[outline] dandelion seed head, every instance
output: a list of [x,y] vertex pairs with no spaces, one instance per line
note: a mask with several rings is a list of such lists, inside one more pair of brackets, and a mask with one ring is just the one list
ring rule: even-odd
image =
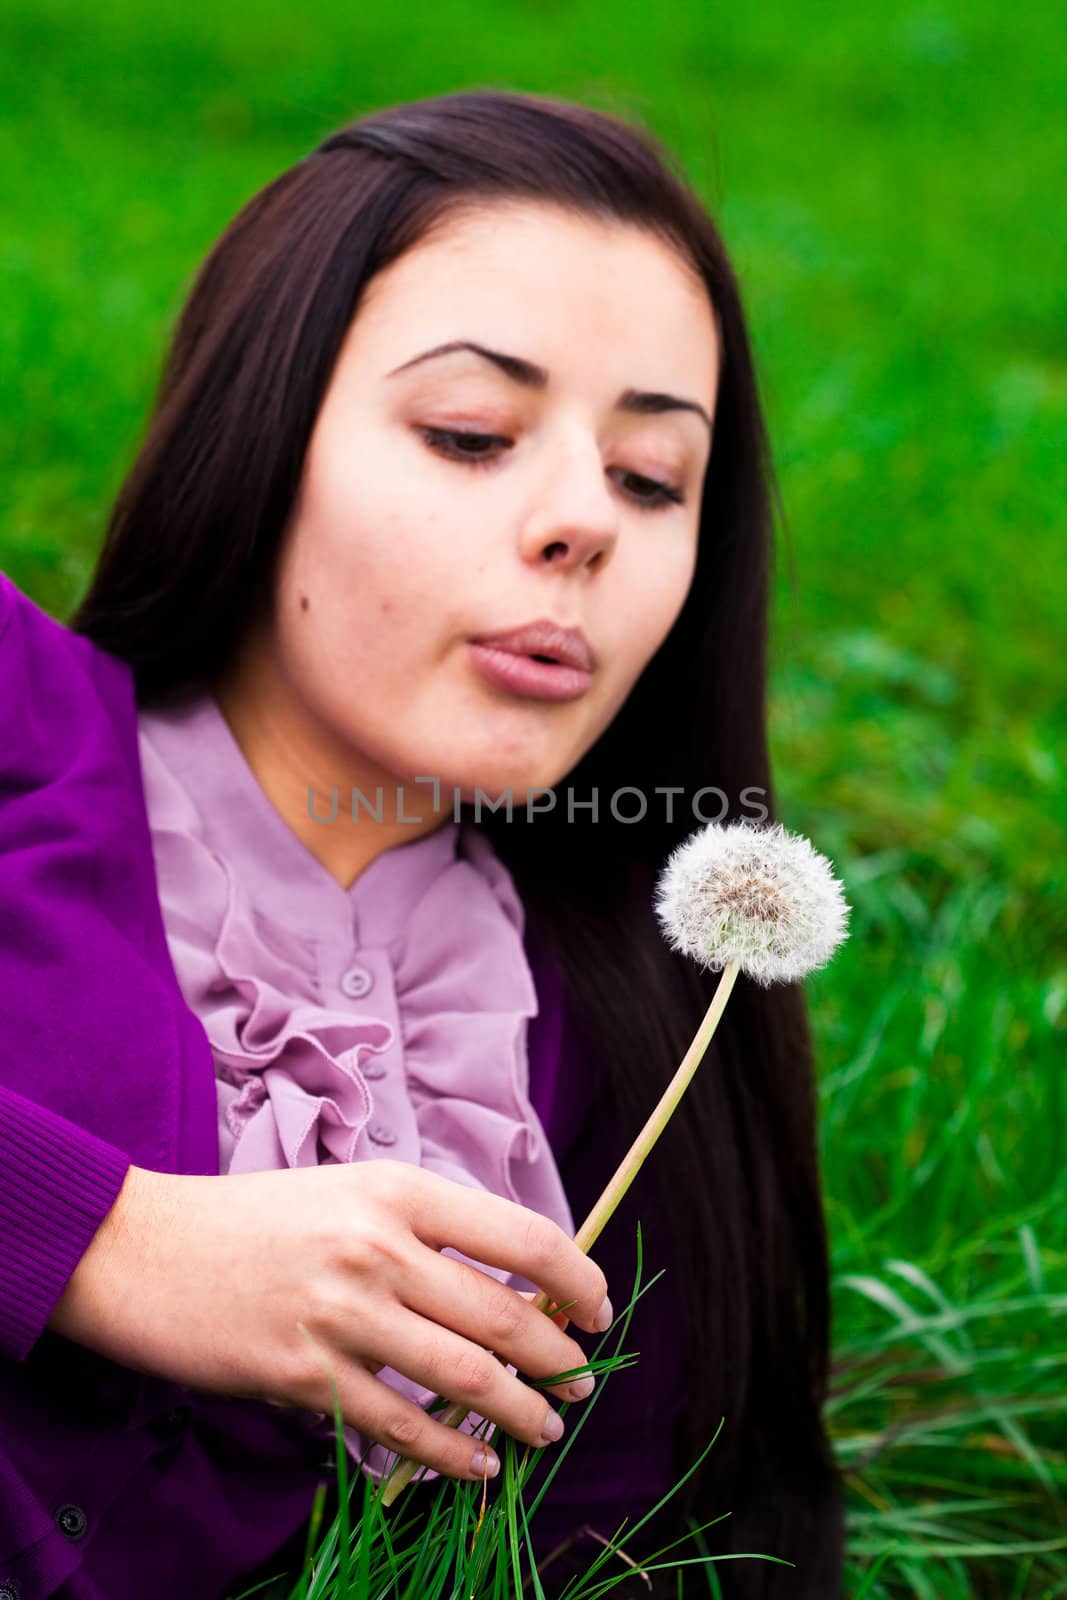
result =
[[670,947],[717,971],[735,961],[743,972],[763,986],[796,980],[825,965],[846,936],[849,908],[829,861],[804,836],[787,832],[779,823],[770,826],[745,819],[731,824],[707,824],[672,852],[657,881],[653,906]]

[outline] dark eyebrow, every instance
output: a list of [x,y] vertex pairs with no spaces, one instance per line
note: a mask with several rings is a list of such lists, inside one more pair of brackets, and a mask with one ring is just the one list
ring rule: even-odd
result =
[[[512,380],[529,388],[543,391],[548,385],[550,375],[545,368],[524,358],[492,350],[472,341],[458,340],[441,344],[410,359],[386,375],[391,377],[427,360],[458,351],[469,351],[492,362]],[[659,392],[649,392],[626,389],[616,402],[616,409],[629,413],[647,415],[679,410],[691,411],[700,416],[710,430],[712,426],[711,418],[703,406],[694,401]]]

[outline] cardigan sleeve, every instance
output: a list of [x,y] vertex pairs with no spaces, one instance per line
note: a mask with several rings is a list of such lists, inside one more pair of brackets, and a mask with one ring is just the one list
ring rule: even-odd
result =
[[[77,945],[60,950],[59,938],[71,875],[54,870],[62,805],[55,782],[65,765],[60,717],[71,708],[86,716],[86,703],[73,706],[49,694],[53,674],[73,689],[69,646],[59,627],[40,618],[39,634],[54,650],[46,651],[32,628],[37,619],[9,580],[0,576],[0,670],[5,690],[0,719],[0,1137],[0,1356],[23,1361],[37,1342],[78,1261],[113,1204],[130,1164],[130,1155],[51,1107],[57,1074],[69,1071],[71,1013],[86,1020],[75,983],[64,981],[64,962],[77,961]],[[83,798],[84,817],[91,817],[91,792]],[[93,883],[88,881],[82,899],[93,902]],[[83,738],[74,753],[75,765],[86,749]]]
[[128,1155],[59,1115],[0,1084],[0,1167],[4,1173],[0,1194],[0,1356],[23,1360],[40,1337],[73,1271],[115,1201],[131,1163]]
[[132,686],[124,664],[100,654],[45,614],[0,573],[0,1356],[24,1361],[38,1341],[71,1274],[114,1202],[131,1163],[172,1170],[186,1086],[178,1071],[184,1042],[173,974],[152,958],[153,914],[158,921],[147,829],[135,762]]

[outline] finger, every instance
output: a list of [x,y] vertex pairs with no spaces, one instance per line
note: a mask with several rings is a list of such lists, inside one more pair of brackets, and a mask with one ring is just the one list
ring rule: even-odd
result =
[[[401,1298],[410,1310],[479,1347],[487,1347],[535,1381],[587,1366],[589,1358],[578,1343],[559,1328],[551,1318],[532,1306],[529,1292],[519,1292],[472,1266],[424,1248]],[[593,1381],[575,1378],[563,1384],[547,1386],[546,1391],[568,1401],[585,1399],[593,1391]]]
[[[569,1324],[570,1318],[568,1311],[558,1311],[551,1315],[547,1312],[541,1313],[560,1328],[565,1330]],[[539,1291],[532,1291],[518,1290],[517,1292],[530,1302],[537,1298]]]
[[[572,1379],[561,1385],[540,1385],[546,1393],[555,1395],[562,1399],[569,1401],[585,1399],[592,1393],[595,1381],[590,1374],[584,1379]],[[570,1318],[566,1312],[560,1311],[551,1316],[541,1310],[540,1315],[564,1332],[568,1326]],[[537,1297],[538,1291],[515,1291],[530,1303]],[[556,1371],[571,1370],[571,1368],[556,1367]]]
[[[453,1478],[480,1480],[499,1472],[499,1459],[491,1447],[480,1440],[437,1422],[418,1406],[355,1363],[334,1358],[331,1366],[342,1416],[347,1425],[396,1454]],[[333,1414],[333,1396],[327,1382],[322,1383],[321,1390],[298,1402],[308,1409]]]
[[539,1392],[523,1383],[496,1358],[492,1351],[395,1304],[387,1326],[378,1329],[365,1326],[361,1329],[361,1349],[385,1358],[395,1371],[502,1428],[515,1439],[540,1448],[557,1440],[564,1431],[562,1418]]
[[605,1275],[551,1219],[487,1191],[452,1182],[422,1168],[417,1179],[409,1188],[413,1232],[435,1253],[448,1245],[475,1259],[521,1275],[552,1296],[557,1305],[574,1300],[568,1314],[580,1327],[592,1332],[605,1332],[612,1319]]

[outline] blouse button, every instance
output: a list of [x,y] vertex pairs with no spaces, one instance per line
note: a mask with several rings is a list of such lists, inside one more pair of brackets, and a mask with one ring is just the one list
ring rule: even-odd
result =
[[385,1064],[379,1059],[371,1058],[363,1064],[361,1070],[365,1079],[376,1080],[384,1077],[387,1070]]
[[373,975],[366,969],[359,966],[353,966],[344,973],[340,981],[340,986],[343,993],[350,998],[361,998],[367,994],[373,986]]
[[380,1124],[374,1124],[368,1128],[368,1133],[371,1140],[379,1145],[390,1146],[396,1143],[397,1136],[393,1131]]
[[56,1523],[62,1533],[70,1540],[77,1541],[83,1537],[88,1527],[88,1519],[85,1512],[78,1506],[70,1503],[60,1506],[54,1513]]

